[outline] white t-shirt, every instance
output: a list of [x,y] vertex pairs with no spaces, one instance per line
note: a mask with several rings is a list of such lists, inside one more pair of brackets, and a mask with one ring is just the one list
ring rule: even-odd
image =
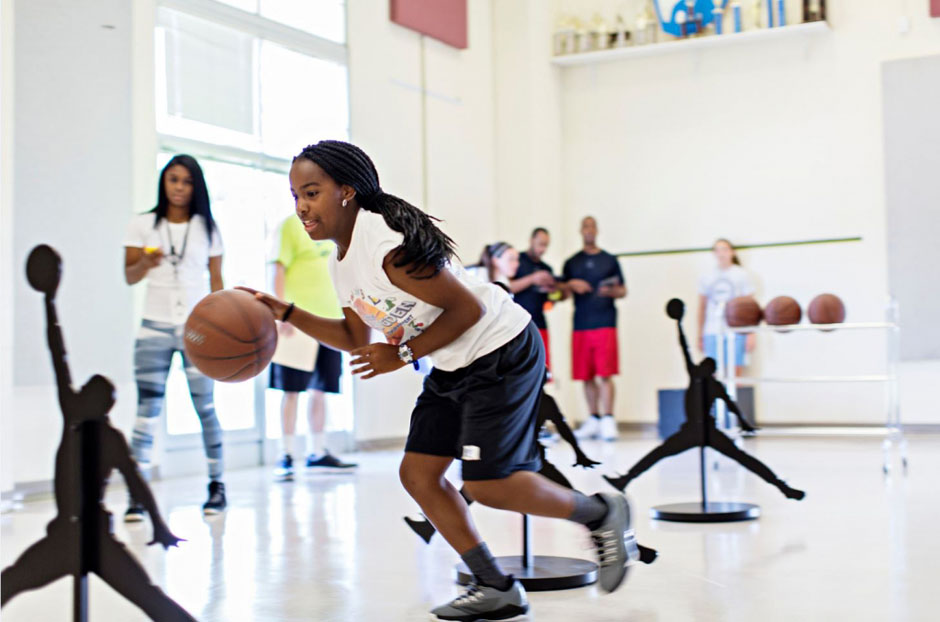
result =
[[749,275],[742,267],[734,264],[728,268],[723,270],[717,267],[701,277],[699,284],[699,293],[707,298],[705,320],[703,334],[708,335],[718,334],[725,323],[724,308],[727,302],[736,297],[752,295],[755,290]]
[[[382,332],[389,343],[397,345],[406,342],[422,333],[442,312],[441,308],[423,302],[392,284],[383,267],[386,255],[403,243],[403,235],[389,228],[382,215],[360,209],[354,228],[349,249],[341,262],[335,249],[330,261],[330,271],[341,306],[350,308],[369,326]],[[504,290],[493,284],[479,282],[469,276],[460,264],[453,263],[447,268],[484,304],[485,312],[481,319],[453,342],[430,354],[434,366],[444,371],[452,371],[465,367],[477,359],[500,348],[522,332],[531,320],[529,314],[512,300]]]
[[[204,219],[196,214],[188,223],[170,223],[163,218],[158,226],[154,227],[155,213],[144,213],[134,217],[129,225],[124,243],[124,247],[159,247],[164,254],[160,264],[150,270],[145,278],[147,285],[143,319],[180,325],[184,324],[193,307],[210,292],[208,273],[208,258],[223,255],[223,245],[218,229],[213,232],[211,243],[207,234]],[[182,255],[175,269],[171,260],[171,245],[178,255]]]

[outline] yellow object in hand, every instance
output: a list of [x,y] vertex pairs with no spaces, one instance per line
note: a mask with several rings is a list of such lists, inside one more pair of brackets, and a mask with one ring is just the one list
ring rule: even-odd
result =
[[144,252],[147,254],[152,254],[158,252],[160,249],[160,247],[154,246],[148,246],[144,248]]
[[551,292],[548,296],[549,300],[554,302],[558,301],[562,299],[562,292],[559,290],[558,290]]

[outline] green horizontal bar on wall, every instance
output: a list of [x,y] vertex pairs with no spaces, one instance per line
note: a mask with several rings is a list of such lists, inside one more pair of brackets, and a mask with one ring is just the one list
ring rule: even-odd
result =
[[[734,248],[741,250],[763,248],[782,247],[838,243],[859,242],[863,240],[861,236],[852,237],[834,238],[810,240],[776,242],[738,245]],[[617,253],[616,257],[633,257],[663,255],[683,254],[701,252],[711,252],[712,246],[704,247],[640,251]]]

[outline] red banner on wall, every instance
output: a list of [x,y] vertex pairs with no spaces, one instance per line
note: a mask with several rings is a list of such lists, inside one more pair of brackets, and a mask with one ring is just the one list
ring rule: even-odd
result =
[[429,36],[459,49],[467,49],[467,0],[390,0],[390,18],[392,22]]
[[930,8],[931,12],[931,16],[936,17],[940,17],[940,0],[931,0]]

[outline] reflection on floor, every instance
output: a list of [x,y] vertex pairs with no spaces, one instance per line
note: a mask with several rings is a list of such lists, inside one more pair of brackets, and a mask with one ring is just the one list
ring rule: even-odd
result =
[[[791,484],[809,492],[805,502],[792,502],[752,475],[715,456],[712,498],[760,503],[764,516],[757,522],[720,525],[661,524],[646,518],[651,504],[698,499],[697,455],[694,451],[663,462],[631,484],[628,491],[639,516],[637,528],[642,542],[661,550],[656,565],[635,567],[622,590],[609,596],[594,587],[531,595],[533,621],[660,621],[931,620],[936,619],[940,501],[940,437],[911,438],[909,477],[882,478],[879,438],[757,438],[743,443]],[[300,476],[292,483],[274,483],[267,468],[233,472],[226,479],[231,507],[225,516],[205,521],[200,512],[205,487],[202,479],[181,479],[156,483],[153,489],[173,531],[188,541],[169,553],[147,545],[151,527],[116,525],[117,535],[145,565],[153,580],[201,621],[425,621],[429,607],[457,593],[452,581],[455,556],[438,536],[428,547],[409,531],[400,516],[417,511],[397,482],[398,451],[354,455],[362,467],[357,475]],[[625,469],[657,442],[636,437],[613,444],[586,443],[587,453],[605,464],[596,471],[564,470],[585,492],[605,489],[599,474]],[[34,502],[2,518],[2,566],[6,566],[42,533],[52,514],[52,502]],[[23,594],[3,609],[4,622],[69,619],[71,586],[65,579],[41,591]],[[584,531],[574,524],[535,518],[533,539],[537,553],[591,557]],[[519,517],[476,506],[473,511],[482,532],[497,555],[519,552]],[[144,616],[95,578],[91,587],[92,620],[144,621]],[[572,463],[571,451],[565,446],[551,449],[549,456],[558,466]],[[118,517],[124,508],[124,494],[109,494],[109,505]]]

